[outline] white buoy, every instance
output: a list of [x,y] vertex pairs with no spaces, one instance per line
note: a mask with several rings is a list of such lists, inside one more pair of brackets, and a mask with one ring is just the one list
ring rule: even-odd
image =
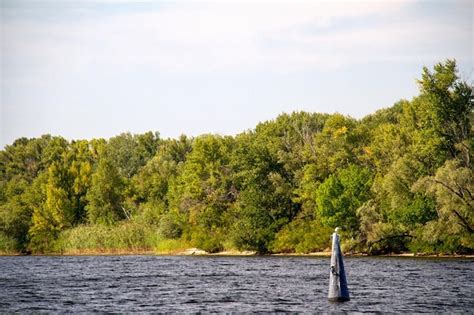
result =
[[349,294],[343,261],[342,250],[341,252],[339,241],[339,236],[337,233],[340,228],[336,228],[334,233],[332,235],[332,247],[331,262],[330,273],[329,290],[328,297],[329,301],[334,302],[341,302],[350,300]]

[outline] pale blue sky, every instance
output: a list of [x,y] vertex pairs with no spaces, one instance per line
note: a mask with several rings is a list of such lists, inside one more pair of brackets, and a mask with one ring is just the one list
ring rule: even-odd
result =
[[37,1],[1,0],[1,69],[0,148],[22,136],[35,137],[48,133],[74,139],[109,137],[128,131],[135,133],[158,130],[163,137],[176,137],[181,134],[196,135],[206,133],[235,134],[254,127],[258,122],[274,118],[280,113],[300,110],[331,113],[338,112],[360,118],[381,108],[390,106],[401,98],[410,98],[418,92],[415,79],[420,77],[421,68],[448,58],[457,59],[462,77],[469,82],[473,77],[473,1],[389,1],[385,2],[259,1],[116,1],[100,0],[68,1]]

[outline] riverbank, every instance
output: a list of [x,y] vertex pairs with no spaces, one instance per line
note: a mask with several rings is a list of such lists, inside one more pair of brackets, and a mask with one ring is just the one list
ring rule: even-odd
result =
[[[143,249],[126,250],[120,249],[92,249],[70,250],[60,253],[52,253],[47,255],[74,256],[127,256],[138,255],[161,256],[272,256],[295,257],[331,257],[331,251],[324,251],[308,253],[283,253],[259,254],[254,251],[246,251],[230,250],[214,253],[210,253],[198,248],[188,248],[186,249],[176,250],[158,251]],[[439,254],[407,253],[397,253],[377,255],[370,255],[362,253],[349,253],[344,255],[346,257],[392,257],[401,258],[405,257],[410,258],[461,258],[474,259],[474,254]],[[8,253],[0,252],[0,256],[21,256],[26,254],[10,252]],[[34,256],[40,256],[43,254],[31,254]]]

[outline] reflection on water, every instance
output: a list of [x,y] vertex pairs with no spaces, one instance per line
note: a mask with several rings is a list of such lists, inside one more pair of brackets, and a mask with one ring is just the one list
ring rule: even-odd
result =
[[62,256],[36,257],[21,257],[0,257],[0,311],[35,311],[78,312],[102,311],[119,312],[191,312],[206,311],[235,312],[256,311],[269,312],[284,311],[307,312],[324,311],[469,312],[474,310],[474,260],[385,258],[345,258],[351,301],[341,304],[330,304],[327,300],[329,269],[329,259],[306,257],[183,257],[127,256],[67,257]]

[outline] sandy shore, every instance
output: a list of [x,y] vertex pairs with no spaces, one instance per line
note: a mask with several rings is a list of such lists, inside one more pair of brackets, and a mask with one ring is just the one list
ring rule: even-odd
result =
[[[194,256],[192,255],[200,256],[198,255],[205,256],[252,256],[258,254],[254,251],[238,251],[236,250],[224,251],[216,253],[209,253],[203,250],[196,248],[190,248],[176,253],[172,253],[172,254],[182,256]],[[161,253],[156,253],[159,254]]]
[[[146,249],[126,250],[111,250],[101,249],[79,250],[72,250],[61,253],[53,253],[48,255],[79,256],[92,256],[131,255],[174,256],[258,256],[257,252],[253,251],[245,251],[231,250],[214,253],[210,253],[198,248],[187,248],[189,249],[164,252],[155,251]],[[354,253],[352,254],[345,254],[346,257],[392,257],[435,258],[463,258],[474,259],[474,255],[451,255],[441,254],[403,253],[394,254],[374,255],[371,256],[363,253]],[[322,252],[305,253],[283,253],[267,254],[267,256],[310,257],[331,257],[331,251],[320,251]],[[0,256],[19,256],[19,253],[6,253],[0,252]]]

